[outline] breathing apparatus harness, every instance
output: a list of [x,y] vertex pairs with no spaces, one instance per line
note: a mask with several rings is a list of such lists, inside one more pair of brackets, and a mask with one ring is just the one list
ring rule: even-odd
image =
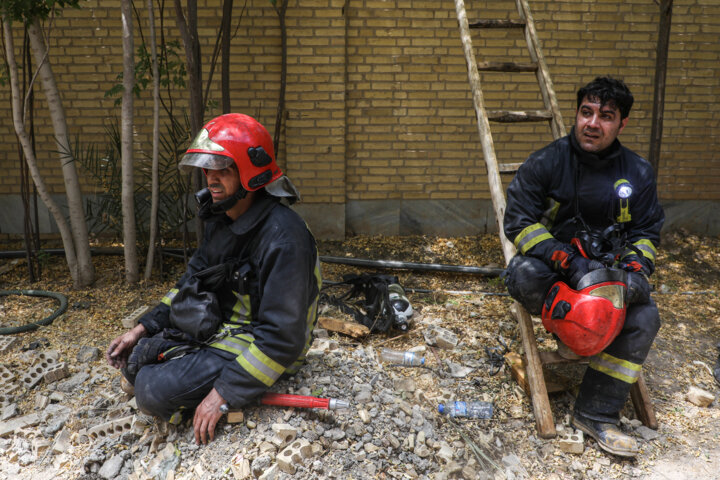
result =
[[[580,147],[575,145],[574,134],[570,134],[571,142],[577,160],[574,175],[574,199],[573,199],[575,214],[571,220],[578,228],[571,242],[585,258],[598,261],[607,267],[611,267],[625,250],[630,249],[642,257],[642,251],[627,241],[627,234],[622,223],[618,222],[614,217],[614,201],[610,218],[614,222],[609,226],[601,230],[589,227],[580,212],[579,201],[579,181],[581,160],[580,155],[577,151]],[[632,186],[629,182],[625,181],[615,185],[615,192],[619,201],[626,200],[632,193]],[[625,172],[621,153],[618,158],[621,163],[621,172]],[[616,155],[618,153],[611,153],[608,157]],[[582,152],[587,156],[592,154]]]

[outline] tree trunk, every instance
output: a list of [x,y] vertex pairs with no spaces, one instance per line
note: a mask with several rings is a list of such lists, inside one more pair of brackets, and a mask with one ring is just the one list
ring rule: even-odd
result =
[[[177,23],[183,43],[186,57],[186,68],[188,76],[191,133],[191,137],[195,137],[203,125],[204,108],[202,90],[202,73],[199,41],[197,27],[197,0],[187,0],[187,13],[183,12],[180,0],[175,0]],[[203,181],[201,169],[193,169],[192,176],[192,186],[195,191],[200,190]],[[198,245],[202,243],[203,229],[202,221],[196,215],[195,220],[196,237]]]
[[152,64],[153,90],[153,134],[152,157],[152,176],[151,199],[150,228],[148,250],[145,268],[144,279],[148,280],[151,277],[158,234],[158,215],[159,193],[159,108],[160,110],[159,75],[153,3],[152,0],[147,0],[150,36],[150,44]]
[[78,276],[78,266],[72,232],[68,223],[61,211],[48,192],[40,173],[30,137],[26,131],[24,121],[23,101],[20,94],[17,64],[15,58],[13,38],[10,23],[7,19],[3,17],[3,23],[5,54],[10,80],[13,123],[17,136],[23,150],[30,174],[36,186],[38,193],[50,212],[58,227],[63,243],[66,259],[75,287],[81,286]]
[[656,180],[658,176],[663,127],[664,109],[664,104],[668,50],[671,27],[672,11],[672,6],[673,0],[662,0],[660,7],[660,21],[658,29],[658,37],[656,53],[656,63],[654,79],[654,89],[653,108],[651,126],[650,148],[648,158],[649,161],[653,167]]
[[80,287],[90,286],[94,281],[95,274],[90,251],[87,225],[85,218],[80,187],[73,154],[70,148],[66,119],[62,103],[48,58],[48,52],[38,20],[28,24],[28,33],[36,65],[46,98],[53,126],[57,150],[59,153],[65,187],[75,255],[77,260],[77,274],[76,285]]
[[279,20],[281,35],[281,61],[280,88],[276,118],[273,144],[275,153],[276,162],[279,154],[279,145],[285,101],[285,95],[287,79],[287,30],[285,20],[286,12],[288,4],[288,0],[281,0],[280,6],[275,8]]
[[223,7],[223,13],[221,25],[221,34],[222,38],[221,49],[221,86],[222,108],[222,113],[231,113],[230,88],[230,74],[229,69],[230,57],[231,37],[230,33],[232,16],[233,0],[224,0]]
[[139,279],[134,200],[133,136],[133,97],[134,75],[134,51],[132,11],[131,0],[122,0],[121,6],[123,49],[123,86],[121,120],[121,161],[122,193],[123,235],[126,281],[131,284],[137,283]]

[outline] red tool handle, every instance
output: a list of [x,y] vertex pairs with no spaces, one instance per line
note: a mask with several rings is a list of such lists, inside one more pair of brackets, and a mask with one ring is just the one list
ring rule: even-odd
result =
[[287,394],[272,393],[268,392],[263,395],[260,402],[265,405],[272,405],[289,407],[312,408],[319,408],[328,409],[329,405],[330,399],[307,396]]

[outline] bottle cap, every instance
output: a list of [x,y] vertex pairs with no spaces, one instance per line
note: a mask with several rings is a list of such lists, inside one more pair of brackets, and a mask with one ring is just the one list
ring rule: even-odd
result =
[[440,413],[444,413],[444,406],[443,404],[439,404],[438,407],[438,412]]

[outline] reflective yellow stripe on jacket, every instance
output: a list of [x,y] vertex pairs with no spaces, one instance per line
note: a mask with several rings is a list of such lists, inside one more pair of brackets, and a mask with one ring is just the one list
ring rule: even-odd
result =
[[516,247],[521,254],[526,255],[531,248],[543,241],[554,238],[542,223],[535,223],[525,228],[518,234],[514,240],[514,243]]
[[[641,240],[634,242],[633,245],[642,252],[643,256],[648,259],[654,264],[656,260],[657,251],[653,243],[649,240],[645,239],[641,239]],[[627,249],[623,254],[622,258],[636,253],[635,251]]]
[[[259,381],[268,386],[272,386],[283,373],[295,374],[304,362],[306,353],[312,342],[312,332],[315,326],[317,319],[318,294],[308,309],[306,316],[305,345],[301,355],[287,369],[255,346],[253,335],[246,333],[227,335],[209,346],[235,354],[236,360],[242,368]],[[238,299],[233,308],[233,315],[230,322],[224,324],[222,329],[226,331],[251,323],[252,318],[251,305],[249,295],[241,295],[235,294]],[[320,263],[318,258],[315,268],[314,274],[319,286],[321,285]]]
[[169,307],[170,306],[172,301],[178,292],[179,290],[176,288],[172,288],[161,300],[161,302]]

